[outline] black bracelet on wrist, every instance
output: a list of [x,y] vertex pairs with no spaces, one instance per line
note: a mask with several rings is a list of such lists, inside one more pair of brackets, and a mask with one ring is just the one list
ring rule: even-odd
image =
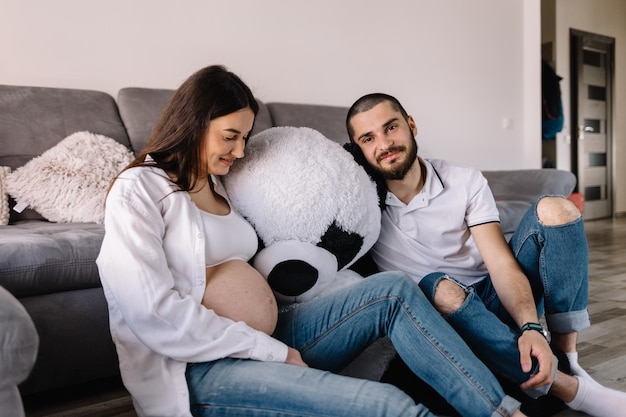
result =
[[527,321],[520,329],[520,337],[525,331],[530,330],[532,330],[540,332],[544,337],[547,341],[548,339],[548,333],[540,323],[528,322]]

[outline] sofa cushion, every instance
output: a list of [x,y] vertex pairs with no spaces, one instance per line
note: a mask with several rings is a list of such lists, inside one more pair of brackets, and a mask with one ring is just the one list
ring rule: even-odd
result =
[[9,194],[18,201],[26,203],[50,221],[61,222],[93,222],[102,223],[104,216],[104,202],[111,180],[135,158],[132,152],[125,146],[108,137],[83,131],[74,133],[23,166],[18,168],[7,176],[6,183]]
[[74,132],[86,130],[110,137],[128,147],[129,141],[123,123],[119,116],[114,98],[104,92],[70,89],[0,85],[0,146],[0,165],[9,166],[14,169],[23,165]]
[[8,194],[6,190],[5,179],[7,175],[11,171],[10,167],[0,166],[0,225],[4,225],[8,224],[9,220],[9,207]]
[[134,87],[121,89],[118,93],[117,99],[120,115],[126,127],[133,151],[137,153],[141,151],[147,141],[151,131],[166,104],[174,93],[174,90],[166,89],[134,88]]
[[[106,93],[97,91],[73,89],[0,85],[0,159],[0,166],[8,166],[14,169],[25,164],[74,132],[86,130],[112,138],[129,147],[129,141],[114,99]],[[41,218],[29,209],[20,214],[10,211],[11,221],[36,218]]]
[[[128,87],[120,90],[117,98],[120,114],[123,120],[127,130],[133,150],[137,153],[143,149],[156,122],[167,103],[174,93],[174,90],[168,89],[156,89],[146,88]],[[263,103],[257,100],[259,104],[259,112],[256,118],[253,133],[257,133],[272,126],[269,112]]]
[[37,221],[23,221],[13,225],[0,226],[0,284],[18,298],[28,296],[97,287],[101,286],[95,260],[99,252],[104,233],[104,226],[93,223],[52,223]]
[[329,138],[341,144],[345,143],[349,141],[345,124],[348,108],[335,106],[303,104],[289,103],[268,103],[267,106],[269,110],[272,120],[274,126],[284,126],[307,127],[317,130]]

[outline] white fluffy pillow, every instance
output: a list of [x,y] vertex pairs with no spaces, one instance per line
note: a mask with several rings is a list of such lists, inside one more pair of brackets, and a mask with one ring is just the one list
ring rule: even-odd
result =
[[104,201],[110,181],[134,158],[132,152],[123,145],[108,137],[84,131],[74,133],[26,164],[8,175],[6,179],[8,193],[18,202],[27,203],[44,217],[52,222],[89,222],[102,223],[104,216]]
[[6,176],[11,172],[10,167],[0,166],[0,225],[7,225],[9,221],[9,212],[8,195],[5,184],[6,180],[5,181]]

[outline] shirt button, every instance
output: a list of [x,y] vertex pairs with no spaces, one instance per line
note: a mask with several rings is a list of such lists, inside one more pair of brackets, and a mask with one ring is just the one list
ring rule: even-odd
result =
[[274,358],[272,354],[269,354],[267,359],[269,360],[267,361],[272,361]]
[[198,237],[200,239],[204,238],[203,237],[203,234],[198,234],[197,238]]

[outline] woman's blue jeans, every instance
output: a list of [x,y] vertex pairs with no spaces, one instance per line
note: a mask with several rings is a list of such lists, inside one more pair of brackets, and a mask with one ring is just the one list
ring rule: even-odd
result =
[[[587,309],[588,289],[588,250],[582,217],[573,222],[555,226],[544,226],[538,220],[536,201],[525,215],[509,243],[515,257],[528,278],[532,289],[539,317],[544,313],[549,331],[559,333],[577,332],[591,325]],[[521,369],[517,340],[519,336],[519,329],[498,298],[488,275],[483,281],[466,288],[467,297],[461,308],[445,317],[476,354],[496,374],[518,385],[527,380],[536,369],[526,374]],[[420,286],[432,303],[435,289],[441,279],[451,278],[445,274],[433,272],[422,279]],[[546,394],[551,386],[547,386],[534,390],[526,390],[527,394],[534,398]]]
[[519,402],[505,395],[497,380],[451,327],[429,303],[420,289],[406,274],[397,271],[377,274],[328,296],[296,305],[280,314],[278,326],[274,336],[300,351],[310,368],[302,368],[290,365],[230,359],[188,366],[187,376],[195,416],[226,416],[431,416],[426,408],[416,404],[404,393],[391,385],[336,375],[368,346],[381,337],[389,336],[399,354],[412,370],[435,389],[464,416],[507,416],[519,407]]

